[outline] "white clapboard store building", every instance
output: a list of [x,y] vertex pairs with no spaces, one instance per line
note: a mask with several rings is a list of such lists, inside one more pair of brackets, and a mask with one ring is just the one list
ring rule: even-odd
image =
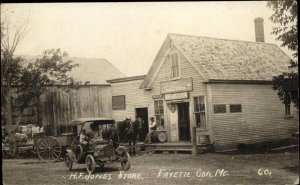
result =
[[[272,77],[280,74],[288,69],[290,58],[275,44],[264,43],[263,27],[262,18],[255,19],[256,27],[256,42],[240,41],[196,36],[176,34],[168,34],[150,68],[147,75],[114,79],[106,81],[111,83],[113,110],[114,119],[122,120],[126,117],[141,117],[146,123],[151,116],[155,117],[161,131],[166,133],[168,142],[172,143],[181,142],[189,143],[195,137],[199,145],[206,143],[212,144],[216,150],[236,148],[238,144],[245,144],[283,139],[298,130],[298,111],[293,105],[285,105],[281,103],[276,91],[272,89]],[[192,127],[196,127],[196,137],[192,134]]]

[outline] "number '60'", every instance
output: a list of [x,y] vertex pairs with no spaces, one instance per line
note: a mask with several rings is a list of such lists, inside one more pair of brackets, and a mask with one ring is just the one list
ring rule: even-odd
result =
[[272,173],[267,169],[263,170],[261,167],[258,171],[258,175],[261,175],[259,176],[264,175],[271,175]]

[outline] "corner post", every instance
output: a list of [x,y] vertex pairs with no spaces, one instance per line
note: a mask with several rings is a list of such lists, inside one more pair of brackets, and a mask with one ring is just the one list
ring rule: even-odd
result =
[[192,152],[193,156],[197,156],[197,152],[198,154],[197,150],[197,146],[196,133],[196,127],[193,127],[192,130],[192,136],[193,140],[192,141],[193,147],[193,151]]

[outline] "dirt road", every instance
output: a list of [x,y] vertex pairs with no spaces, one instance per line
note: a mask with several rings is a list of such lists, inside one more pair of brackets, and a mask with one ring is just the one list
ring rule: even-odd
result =
[[103,169],[98,169],[95,174],[90,176],[86,173],[84,165],[76,165],[73,171],[67,171],[64,162],[48,163],[44,163],[36,159],[7,159],[3,160],[3,176],[4,184],[8,185],[19,184],[41,184],[45,185],[74,184],[126,184],[130,185],[141,184],[146,185],[150,184],[157,185],[180,184],[241,184],[293,184],[299,176],[299,162],[298,157],[299,153],[280,153],[278,154],[258,154],[236,155],[214,154],[205,154],[195,157],[188,154],[145,154],[138,156],[132,157],[132,165],[129,171],[123,173],[118,170],[119,165],[115,164]]

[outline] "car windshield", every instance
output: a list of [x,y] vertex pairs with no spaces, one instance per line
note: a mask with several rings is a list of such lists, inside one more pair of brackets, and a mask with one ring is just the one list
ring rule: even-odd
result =
[[82,128],[82,130],[85,130],[87,134],[91,136],[94,139],[101,139],[102,141],[104,134],[106,137],[108,133],[112,133],[111,132],[114,128],[114,123],[113,125],[110,121],[108,124],[106,124],[102,122],[85,122],[85,123]]

